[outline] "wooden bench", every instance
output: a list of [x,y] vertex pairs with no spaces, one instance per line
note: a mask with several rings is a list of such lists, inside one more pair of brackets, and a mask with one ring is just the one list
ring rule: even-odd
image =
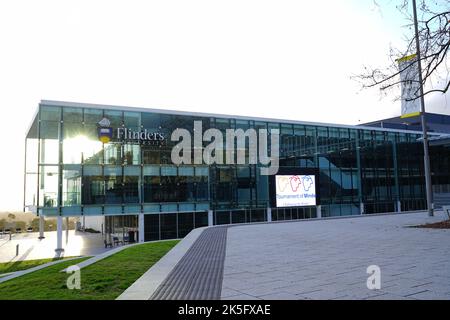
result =
[[450,205],[445,205],[443,206],[442,207],[444,212],[448,215],[448,216],[450,220]]

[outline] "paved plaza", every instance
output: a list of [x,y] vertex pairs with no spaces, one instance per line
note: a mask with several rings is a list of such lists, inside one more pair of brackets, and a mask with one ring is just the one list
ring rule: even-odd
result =
[[[412,226],[445,220],[446,216],[441,212],[430,218],[425,211],[415,213],[378,215],[316,220],[308,220],[221,226],[195,229],[121,295],[121,299],[272,299],[450,299],[450,229],[413,228]],[[15,235],[10,241],[5,235],[0,241],[0,262],[55,257],[56,233],[47,231],[45,240],[39,240],[37,233]],[[69,231],[68,242],[64,234],[65,256],[96,255],[105,252],[101,235]],[[374,290],[367,289],[368,266],[379,266],[381,273],[381,288]],[[20,255],[15,257],[16,243],[20,245]]]
[[[45,232],[45,239],[39,240],[39,232],[27,233],[13,234],[11,240],[9,240],[9,235],[0,235],[0,263],[22,260],[27,260],[49,258],[56,257],[55,249],[57,244],[56,231]],[[65,256],[96,255],[106,251],[101,234],[86,233],[70,230],[67,238],[65,230],[63,233],[63,248],[66,250],[61,254]],[[16,245],[19,245],[19,255],[16,257]]]
[[[221,299],[450,299],[450,230],[411,228],[406,226],[444,220],[443,212],[438,212],[435,217],[428,217],[426,212],[351,218],[235,226],[228,229],[228,233]],[[381,290],[368,290],[366,283],[369,276],[365,271],[369,265],[378,265],[381,270]]]

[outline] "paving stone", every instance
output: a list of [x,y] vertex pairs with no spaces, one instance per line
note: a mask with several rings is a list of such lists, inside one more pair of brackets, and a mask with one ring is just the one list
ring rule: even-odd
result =
[[221,296],[222,298],[236,296],[241,295],[243,294],[239,291],[227,288],[222,288]]
[[241,295],[225,297],[220,298],[223,300],[261,300],[261,299],[250,295],[242,294]]
[[[271,287],[274,295],[298,295],[299,299],[374,299],[417,299],[433,296],[449,299],[450,285],[450,246],[439,245],[448,242],[449,235],[448,230],[433,230],[404,227],[420,224],[444,220],[445,216],[439,212],[433,217],[428,217],[426,212],[352,218],[250,225],[233,227],[228,229],[226,254],[224,266],[224,284],[243,293],[263,291],[269,296]],[[382,290],[368,290],[366,284],[369,276],[366,272],[368,265],[378,265],[381,269],[381,282]],[[228,270],[253,273],[258,275],[245,278],[246,273],[229,275]],[[271,283],[269,279],[288,281],[289,285],[279,288],[276,280]],[[266,281],[263,286],[257,281]]]
[[449,300],[450,298],[450,294],[445,294],[439,293],[432,291],[427,290],[422,292],[421,292],[408,296],[410,298],[422,300]]
[[299,297],[296,295],[290,293],[284,292],[275,292],[266,295],[258,296],[258,298],[265,300],[299,300]]

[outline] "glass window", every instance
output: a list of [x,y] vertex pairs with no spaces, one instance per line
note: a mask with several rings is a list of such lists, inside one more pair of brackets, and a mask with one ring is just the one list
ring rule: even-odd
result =
[[63,115],[63,121],[66,122],[75,122],[81,124],[83,120],[83,109],[81,108],[74,108],[64,107],[63,109],[62,107]]
[[99,140],[97,132],[97,124],[85,124],[83,130],[83,135],[79,137],[80,143],[82,146],[82,152],[85,165],[86,164],[103,164],[103,144]]
[[199,167],[195,167],[195,175],[198,176],[208,176],[209,174],[209,168],[205,166],[197,166]]
[[205,211],[201,211],[199,212],[195,212],[194,215],[195,224],[195,228],[206,226],[208,225],[208,213]]
[[185,203],[180,203],[178,206],[178,211],[181,212],[191,212],[195,210],[195,203],[189,203],[183,202]]
[[32,172],[37,173],[38,167],[38,144],[39,142],[37,138],[35,139],[27,138],[26,141],[26,168],[27,172]]
[[100,121],[102,120],[103,116],[103,110],[99,109],[86,109],[88,108],[84,109],[84,120],[85,124],[95,124],[95,125]]
[[145,112],[147,113],[142,113],[142,127],[150,131],[156,131],[160,129],[161,127],[161,119],[160,114],[153,113],[149,113]]
[[39,189],[40,187],[39,194],[40,197],[39,202],[39,206],[48,207],[58,207],[58,176],[59,178],[58,170],[58,166],[40,166]]
[[243,129],[244,131],[248,129],[250,127],[249,122],[250,121],[244,120],[236,120],[236,129]]
[[60,107],[46,106],[41,106],[40,111],[40,120],[43,121],[55,121],[59,122],[61,119],[61,109]]
[[233,171],[228,167],[221,167],[216,169],[216,199],[219,201],[230,201],[234,200],[233,193],[234,188],[233,177]]
[[140,203],[140,166],[124,166],[124,203]]
[[161,169],[161,176],[176,176],[177,174],[177,167],[173,166],[162,166]]
[[149,175],[158,176],[160,175],[159,166],[144,166],[143,170],[143,174],[145,175]]
[[217,225],[226,224],[230,224],[231,222],[231,214],[229,210],[224,210],[226,211],[214,211],[215,220],[215,224]]
[[160,201],[163,202],[175,202],[179,200],[179,195],[180,191],[177,187],[177,177],[175,176],[161,176],[160,195]]
[[104,144],[104,158],[105,164],[117,165],[122,164],[121,158],[122,160],[121,149],[121,145],[116,143],[106,143],[108,144]]
[[[122,125],[122,111],[109,110],[105,110],[104,112],[104,116],[110,121],[111,125],[111,127],[116,128],[121,127]],[[112,131],[117,131],[115,130],[114,130]]]
[[142,163],[145,164],[161,164],[160,149],[150,145],[143,145],[141,146],[142,150],[142,158],[143,156]]
[[233,224],[238,223],[243,223],[247,222],[246,219],[246,210],[232,210],[231,213],[231,219]]
[[104,166],[105,190],[105,203],[110,204],[119,204],[123,202],[123,192],[122,167],[118,166]]
[[209,190],[208,177],[206,176],[202,176],[200,177],[196,177],[196,197],[195,197],[197,201],[205,201],[209,200]]
[[25,198],[25,206],[37,206],[37,198],[38,180],[37,182],[38,177],[37,173],[26,173]]
[[105,195],[105,186],[101,166],[85,165],[83,169],[83,175],[82,179],[83,183],[82,194],[82,200],[83,204],[103,204]]
[[59,122],[41,121],[40,126],[40,163],[47,164],[55,164],[59,163]]
[[124,112],[124,123],[125,127],[134,129],[139,131],[141,123],[141,114],[137,112]]
[[182,176],[193,176],[194,174],[194,167],[181,166],[180,168],[179,166],[179,175]]
[[176,180],[176,187],[175,185],[176,191],[175,190],[174,200],[177,201],[182,202],[191,201],[195,201],[195,194],[196,184],[194,180],[193,176],[179,176]]
[[62,196],[63,206],[76,206],[81,204],[81,165],[64,165],[63,170],[63,178],[62,182],[63,184],[62,188],[63,194]]
[[70,164],[81,164],[83,148],[85,148],[87,139],[83,135],[83,130],[81,123],[75,123],[65,122],[62,124],[63,134],[63,150],[62,148],[63,156],[63,163]]
[[266,175],[261,175],[260,173],[260,169],[258,166],[257,170],[256,179],[257,179],[256,183],[257,193],[257,200],[261,202],[265,202],[269,200],[269,193],[268,180],[268,176]]
[[171,213],[169,214],[161,214],[160,216],[161,230],[161,239],[173,239],[177,238],[177,221],[176,223],[177,218],[176,213]]
[[254,210],[250,210],[250,222],[259,222],[266,221],[266,211],[263,209],[256,209]]
[[107,175],[114,176],[118,176],[122,175],[122,167],[120,166],[105,166],[104,169],[104,175],[107,176]]
[[161,199],[161,179],[159,175],[157,176],[144,176],[144,202],[148,203],[153,202],[159,202]]
[[140,145],[134,144],[124,144],[123,147],[123,164],[128,165],[137,165],[141,163],[140,158]]
[[178,216],[178,237],[181,238],[186,236],[194,227],[194,223],[193,218],[194,220],[193,213],[191,212],[183,212],[177,214]]
[[144,239],[146,241],[159,240],[160,238],[160,215],[158,214],[148,214],[144,215],[144,223],[145,229],[144,227],[145,232]]
[[238,200],[240,204],[248,204],[251,200],[251,190],[253,186],[253,185],[250,172],[250,167],[238,167],[237,170],[237,186]]

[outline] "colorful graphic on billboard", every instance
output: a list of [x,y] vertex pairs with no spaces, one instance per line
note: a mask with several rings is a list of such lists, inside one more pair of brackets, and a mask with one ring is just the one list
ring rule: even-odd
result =
[[316,206],[316,196],[315,175],[275,175],[276,189],[276,207],[287,207],[310,206]]

